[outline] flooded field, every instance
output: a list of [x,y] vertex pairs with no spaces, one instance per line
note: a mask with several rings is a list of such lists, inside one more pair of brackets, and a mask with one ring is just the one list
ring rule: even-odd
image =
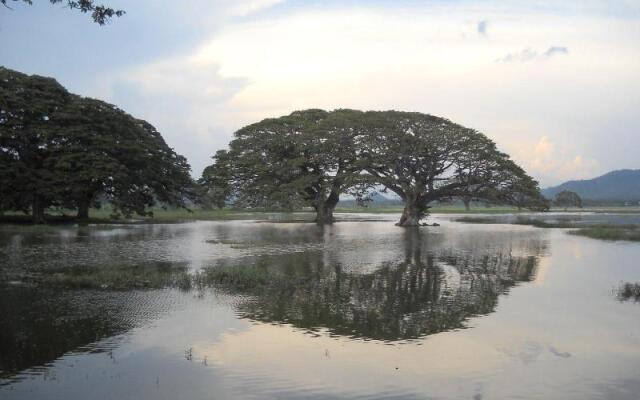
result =
[[[396,215],[339,215],[343,221],[324,229],[308,223],[275,223],[271,221],[215,221],[149,225],[30,227],[0,226],[0,399],[193,399],[344,398],[443,399],[637,399],[640,391],[640,303],[615,294],[622,282],[640,282],[640,243],[603,241],[566,234],[566,230],[503,224],[466,224],[455,222],[456,215],[430,218],[442,226],[411,229],[395,227]],[[571,218],[586,222],[626,224],[638,223],[637,215],[585,215],[551,215],[544,218]]]

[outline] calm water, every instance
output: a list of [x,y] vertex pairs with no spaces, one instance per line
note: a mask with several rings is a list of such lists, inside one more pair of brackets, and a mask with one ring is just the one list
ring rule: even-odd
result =
[[[239,221],[95,227],[0,227],[0,399],[203,399],[268,398],[639,399],[640,393],[640,303],[617,301],[613,290],[623,281],[640,282],[640,243],[600,241],[568,235],[564,230],[508,225],[477,225],[452,222],[455,216],[437,219],[443,226],[413,230],[394,227],[395,216],[342,216],[350,221],[322,229],[312,224]],[[176,267],[195,272],[212,268],[249,271],[260,278],[250,285],[126,290],[94,289],[65,289],[33,284],[33,276],[85,269],[144,268],[166,271]]]

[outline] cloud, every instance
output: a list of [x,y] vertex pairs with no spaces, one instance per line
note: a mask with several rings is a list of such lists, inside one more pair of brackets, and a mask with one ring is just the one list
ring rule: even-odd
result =
[[550,46],[542,55],[542,57],[546,57],[547,58],[552,57],[556,55],[565,55],[569,53],[569,52],[567,47],[559,46]]
[[[111,76],[99,75],[106,88],[100,97],[112,100],[132,114],[153,122],[177,151],[187,156],[197,176],[215,151],[226,147],[234,131],[249,123],[309,107],[412,110],[442,116],[486,133],[546,186],[565,178],[603,172],[626,159],[623,151],[640,145],[635,129],[640,122],[633,100],[640,100],[640,82],[635,78],[640,64],[634,22],[619,21],[615,24],[591,18],[552,15],[546,16],[512,13],[506,18],[488,8],[468,9],[416,7],[357,6],[289,7],[285,4],[267,12],[241,16],[252,8],[250,1],[245,8],[226,12],[238,15],[208,31],[196,44],[143,63],[135,63]],[[598,145],[598,138],[609,139],[612,130],[619,135],[619,149]],[[570,49],[578,49],[562,63],[533,62],[567,55]],[[504,62],[494,63],[495,55],[509,53]],[[531,44],[524,51],[509,54],[524,43]],[[489,26],[482,21],[491,21],[490,38],[482,36]],[[258,3],[265,7],[276,2],[266,0]],[[507,62],[520,62],[517,69]]]
[[482,20],[478,22],[477,27],[477,32],[479,35],[486,36],[487,34],[488,25],[488,21],[486,20]]
[[540,60],[545,60],[560,55],[565,55],[569,54],[568,48],[563,46],[550,46],[548,49],[541,53],[531,48],[526,48],[518,52],[510,53],[506,54],[506,55],[495,60],[495,62],[502,63],[507,63],[518,62],[522,63]]
[[577,154],[572,154],[572,149],[557,145],[546,135],[544,135],[535,142],[521,142],[517,145],[513,155],[525,168],[530,174],[543,179],[546,183],[551,181],[557,183],[567,180],[576,179],[584,179],[594,177],[598,172],[600,168],[600,164],[597,160]]

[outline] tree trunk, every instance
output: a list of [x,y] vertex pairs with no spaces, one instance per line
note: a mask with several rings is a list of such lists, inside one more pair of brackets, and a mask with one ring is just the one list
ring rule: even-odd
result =
[[400,221],[395,225],[408,227],[409,226],[420,226],[420,220],[423,216],[424,207],[421,207],[419,203],[416,198],[407,197],[405,200],[405,205]]
[[466,197],[465,196],[462,200],[464,204],[465,208],[466,211],[470,211],[470,205],[471,199]]
[[329,207],[325,206],[321,206],[316,209],[316,217],[315,222],[319,225],[332,224],[334,221],[333,213],[334,209],[333,207]]
[[82,220],[88,220],[89,218],[89,206],[90,202],[88,201],[84,202],[84,201],[78,205],[77,218],[77,219]]
[[38,195],[34,195],[32,203],[32,222],[35,224],[41,224],[45,223],[44,214],[44,202],[42,198]]
[[339,200],[339,195],[334,192],[331,192],[327,199],[323,199],[315,204],[314,207],[316,211],[316,217],[315,222],[319,225],[332,224],[334,221],[333,213],[336,206]]

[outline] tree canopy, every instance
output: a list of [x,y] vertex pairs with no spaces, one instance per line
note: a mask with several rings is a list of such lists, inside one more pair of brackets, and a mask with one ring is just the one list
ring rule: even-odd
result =
[[[104,25],[106,23],[113,17],[119,17],[125,14],[125,11],[112,8],[101,4],[97,4],[92,0],[49,0],[50,3],[55,4],[63,3],[70,9],[76,9],[83,13],[90,13],[92,20],[100,25]],[[8,8],[12,8],[8,5],[12,2],[14,3],[21,2],[29,5],[33,5],[33,0],[0,0],[0,4],[1,4]]]
[[[481,133],[441,118],[425,114],[393,111],[377,112],[365,112],[354,110],[337,110],[330,112],[315,109],[295,112],[285,117],[269,119],[248,126],[236,132],[228,153],[224,153],[227,176],[239,204],[255,206],[294,204],[308,205],[316,210],[318,223],[332,222],[332,214],[341,194],[350,194],[363,201],[372,187],[380,185],[398,195],[406,204],[399,226],[417,226],[433,201],[469,198],[533,209],[544,209],[548,207],[539,190],[538,184],[505,154],[497,150],[495,143]],[[215,163],[208,172],[215,171]]]
[[572,191],[567,190],[563,190],[556,195],[554,199],[554,204],[560,207],[564,207],[565,209],[569,207],[575,207],[582,208],[582,200],[580,196],[576,193]]
[[289,208],[301,205],[313,207],[317,214],[318,223],[332,222],[333,212],[341,194],[348,193],[361,200],[364,196],[366,183],[363,179],[356,155],[353,126],[354,120],[360,112],[345,110],[339,110],[332,113],[313,109],[293,113],[284,117],[267,119],[243,128],[236,132],[228,153],[218,153],[215,164],[207,172],[218,169],[222,155],[227,161],[231,187],[237,204],[252,207],[270,207]]
[[157,203],[186,207],[185,200],[194,195],[187,160],[168,147],[159,132],[148,122],[137,119],[108,103],[71,94],[53,79],[27,75],[0,67],[0,162],[3,168],[0,177],[1,210],[31,210],[34,222],[43,222],[45,208],[52,206],[77,209],[79,218],[88,218],[88,207],[99,205],[98,200],[109,201],[116,212],[129,216],[133,214],[150,215],[148,208]]
[[444,199],[468,197],[495,203],[510,204],[532,208],[541,207],[542,200],[537,183],[505,154],[497,150],[495,143],[481,133],[439,117],[425,114],[393,111],[366,113],[366,140],[362,143],[361,156],[365,170],[374,180],[399,196],[405,203],[405,209],[398,224],[404,226],[417,225],[424,216],[431,202]]

